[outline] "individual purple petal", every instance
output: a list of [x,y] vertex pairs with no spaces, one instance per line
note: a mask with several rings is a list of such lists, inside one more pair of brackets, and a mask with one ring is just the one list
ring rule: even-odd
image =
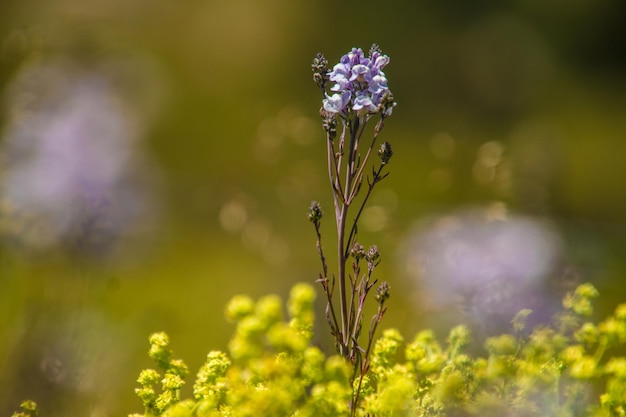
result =
[[377,56],[375,60],[373,60],[372,70],[373,69],[378,70],[382,70],[390,61],[390,58],[386,55],[379,55],[381,56]]
[[381,89],[377,90],[379,91],[374,92],[370,95],[372,103],[377,107],[378,107],[381,102],[382,98],[384,94],[385,90]]
[[336,81],[337,76],[338,77],[343,77],[347,78],[350,72],[348,66],[344,64],[340,63],[334,66],[332,71],[329,74],[329,79],[332,81]]
[[349,54],[348,53],[350,66],[353,66],[361,63],[361,61],[363,58],[363,52],[361,48],[352,48],[352,50]]
[[358,64],[353,67],[352,68],[351,75],[349,79],[349,81],[353,81],[357,80],[363,83],[366,79],[368,74],[369,74],[370,70],[367,66],[360,64]]
[[348,79],[350,72],[347,66],[340,63],[335,65],[333,69],[329,75],[329,80],[337,83],[330,89],[333,91],[338,91],[346,89],[348,87],[349,81]]
[[373,113],[377,111],[377,107],[372,101],[371,97],[367,94],[360,93],[356,97],[352,109],[357,111],[360,113]]
[[351,98],[351,94],[349,91],[345,91],[345,92],[341,94],[337,93],[330,96],[326,93],[326,97],[323,101],[323,107],[327,112],[334,113],[339,113],[343,111],[347,105]]
[[382,90],[388,89],[387,84],[387,80],[385,76],[380,74],[379,74],[372,77],[368,81],[369,91],[373,92],[374,93],[378,92]]
[[344,77],[342,77],[336,79],[336,83],[331,89],[331,91],[336,91],[353,90],[352,85],[348,79]]

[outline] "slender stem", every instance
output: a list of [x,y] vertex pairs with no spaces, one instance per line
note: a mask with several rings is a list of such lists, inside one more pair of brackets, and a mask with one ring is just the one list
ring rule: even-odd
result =
[[[373,136],[372,141],[368,149],[364,159],[360,166],[358,171],[355,177],[355,183],[358,184],[362,179],[364,167],[366,166],[377,139],[379,133],[382,126],[379,122]],[[358,188],[356,186],[346,198],[349,203],[356,197],[356,195]]]
[[[357,168],[359,164],[358,159],[358,149],[360,141],[364,131],[367,124],[367,119],[362,120],[364,121],[355,124],[355,127],[352,133],[353,139],[351,142],[351,156],[349,168],[350,182],[352,183]],[[348,195],[352,194],[354,190],[357,183],[356,182],[352,184],[352,191]]]
[[341,318],[342,326],[341,331],[343,336],[342,347],[344,350],[341,354],[346,357],[348,353],[347,348],[350,342],[349,333],[348,312],[346,296],[346,257],[344,253],[344,242],[348,205],[343,202],[340,214],[337,219],[338,241],[338,262],[339,290],[341,313]]
[[359,119],[355,118],[353,123],[350,126],[350,140],[348,158],[348,163],[346,168],[345,177],[345,186],[346,192],[343,198],[347,198],[350,192],[352,180],[351,179],[353,174],[352,169],[354,163],[355,155],[355,149],[357,145],[357,134],[359,127]]
[[[346,128],[346,123],[344,122],[343,130],[339,139],[339,145],[338,154],[336,154],[334,144],[330,137],[327,135],[327,151],[329,180],[333,191],[333,199],[337,224],[338,238],[342,246],[345,231],[346,205],[340,179],[340,174],[343,155],[343,150]],[[333,321],[338,333],[337,338],[340,353],[345,357],[347,353],[346,335],[347,327],[347,312],[345,303],[345,262],[342,257],[339,257],[339,292],[341,311],[341,327],[339,328],[336,317],[332,300],[332,292],[326,287],[328,302]],[[326,273],[324,279],[328,278]]]
[[328,268],[325,256],[323,250],[321,232],[320,234],[319,223],[315,223],[315,227],[317,238],[316,246],[321,261],[322,267],[322,274],[321,279],[323,280],[322,285],[325,291],[327,297],[328,305],[331,315],[332,322],[331,326],[338,330],[338,325],[336,315],[332,301],[333,289],[329,286],[328,281]]
[[320,258],[322,269],[323,278],[327,279],[328,275],[328,269],[326,260],[323,249],[321,233],[319,227],[319,223],[316,222],[314,225],[316,233],[317,238],[316,245],[317,250]]
[[[357,260],[356,263],[353,263],[353,275],[350,281],[351,286],[349,307],[350,305],[348,325],[349,323],[349,329],[355,329],[356,317],[358,317],[358,312],[355,312],[355,300],[357,293],[356,288],[357,290],[356,280],[360,273],[360,269]],[[351,330],[352,340],[354,340],[354,332]]]
[[357,387],[356,391],[353,396],[352,400],[351,409],[351,414],[352,416],[356,416],[357,406],[360,394],[362,388],[362,384],[365,374],[361,371],[359,378],[358,386]]
[[379,304],[377,313],[374,317],[370,327],[368,344],[363,356],[363,360],[360,365],[359,374],[359,381],[356,390],[353,394],[351,406],[351,412],[352,416],[356,416],[356,407],[358,403],[360,394],[362,387],[363,380],[369,369],[370,364],[369,357],[375,332],[377,327],[381,320],[386,310],[381,304]]
[[365,301],[370,288],[371,288],[369,284],[371,276],[371,269],[368,273],[363,276],[359,284],[358,289],[358,299],[359,306],[355,320],[355,325],[353,329],[352,338],[356,339],[359,326],[358,324],[361,319],[363,313]]
[[[329,178],[333,191],[333,197],[338,237],[338,264],[339,296],[341,319],[341,326],[338,330],[339,334],[338,338],[340,354],[346,358],[348,354],[349,334],[349,322],[346,295],[345,257],[343,251],[348,205],[345,199],[345,194],[342,188],[340,177],[343,159],[345,138],[346,131],[350,129],[352,134],[352,126],[344,120],[342,132],[339,140],[338,151],[336,155],[334,145],[330,139],[328,139],[328,162]],[[329,301],[332,305],[332,300],[329,296]],[[334,313],[334,309],[331,305],[332,312]],[[354,135],[351,134],[351,142]]]
[[[340,183],[339,176],[344,149],[343,146],[345,142],[345,132],[349,130],[350,136],[350,141],[347,165],[345,169],[345,181],[341,204],[336,200],[337,223],[338,241],[337,249],[338,261],[339,293],[342,325],[341,330],[343,336],[342,347],[343,351],[341,352],[345,357],[349,357],[350,346],[352,345],[350,328],[351,324],[348,302],[346,294],[346,266],[348,254],[345,248],[345,237],[347,218],[350,202],[347,198],[348,195],[352,194],[355,187],[354,178],[354,168],[358,147],[358,140],[365,126],[360,126],[359,119],[355,118],[353,122],[344,124],[344,128],[342,132],[342,139],[340,143],[340,153],[335,182]],[[338,185],[335,192],[337,193],[340,188]]]
[[359,182],[355,180],[355,173],[361,164],[358,160],[358,147],[367,123],[367,119],[362,122],[358,122],[358,117],[351,131],[351,139],[348,166],[346,169],[346,181],[344,197],[347,203],[350,204],[352,199],[349,197],[358,193]]
[[[334,144],[332,139],[327,134],[327,156],[328,174],[332,190],[333,190],[333,196],[336,215],[338,212],[337,208],[338,206],[338,197],[343,201],[344,198],[341,183],[339,180],[339,173],[338,158],[335,153]],[[343,140],[341,138],[341,143]]]
[[[357,227],[358,222],[366,204],[375,186],[382,178],[380,175],[384,166],[385,165],[381,165],[378,170],[375,174],[374,178],[371,184],[369,184],[368,190],[353,221],[353,224],[347,240],[347,245],[353,244],[352,240],[355,238]],[[350,245],[346,249],[346,253],[349,253]]]

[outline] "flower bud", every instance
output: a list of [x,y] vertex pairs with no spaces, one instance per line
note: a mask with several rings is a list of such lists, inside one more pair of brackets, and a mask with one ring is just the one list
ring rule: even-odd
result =
[[323,54],[319,53],[314,57],[312,65],[311,65],[313,73],[313,79],[316,84],[324,91],[327,75],[327,68],[328,62],[325,58]]
[[374,43],[373,43],[369,51],[369,55],[370,59],[376,54],[382,55],[382,51],[378,44]]
[[393,152],[391,146],[389,142],[383,142],[385,143],[381,144],[379,151],[378,149],[378,154],[382,161],[383,165],[387,164],[393,155]]
[[366,254],[364,249],[362,245],[358,243],[355,243],[350,252],[350,254],[357,262],[366,257]]
[[382,305],[390,296],[390,288],[389,284],[385,281],[383,281],[377,288],[375,298],[378,303]]
[[368,263],[373,264],[380,256],[380,254],[377,246],[376,245],[372,245],[368,251],[366,255],[366,259]]
[[329,139],[333,141],[336,136],[337,132],[336,127],[336,120],[333,113],[327,111],[322,107],[320,110],[320,115],[323,120],[323,128],[325,132],[327,132]]
[[323,216],[323,212],[320,205],[317,201],[312,201],[311,205],[309,208],[308,217],[311,222],[315,224],[319,224],[319,222]]

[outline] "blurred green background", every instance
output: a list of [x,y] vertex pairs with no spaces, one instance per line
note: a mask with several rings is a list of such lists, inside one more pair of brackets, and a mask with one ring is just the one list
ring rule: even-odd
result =
[[[325,173],[325,144],[318,114],[321,96],[311,79],[310,60],[321,50],[332,64],[355,45],[367,51],[374,41],[392,58],[385,71],[398,105],[381,135],[394,146],[391,174],[372,196],[373,209],[365,216],[360,240],[366,246],[376,242],[383,256],[378,278],[390,281],[392,296],[384,326],[396,326],[409,338],[423,326],[435,327],[440,334],[464,316],[452,305],[433,309],[425,303],[425,286],[410,268],[411,239],[427,219],[455,216],[466,209],[498,208],[550,224],[562,243],[558,258],[547,279],[556,294],[572,282],[592,281],[602,293],[600,316],[624,300],[626,261],[626,31],[623,26],[626,2],[615,0],[414,1],[306,2],[279,0],[128,1],[62,0],[51,2],[25,0],[0,5],[0,89],[3,93],[0,180],[29,194],[29,185],[11,179],[28,140],[13,134],[26,126],[44,132],[69,105],[97,119],[102,113],[88,113],[90,103],[103,102],[134,144],[123,175],[115,179],[122,191],[96,211],[69,212],[83,220],[41,243],[38,233],[27,229],[40,204],[24,210],[4,195],[1,201],[0,306],[0,414],[7,415],[26,397],[40,402],[42,416],[114,416],[142,410],[133,392],[139,370],[152,365],[146,355],[148,334],[163,330],[171,336],[176,354],[186,360],[194,374],[210,349],[225,349],[232,327],[223,317],[223,306],[233,295],[277,293],[285,297],[292,283],[317,279],[318,266],[313,229],[305,217],[309,202],[317,198],[330,215],[331,201]],[[330,353],[320,298],[317,341]],[[81,131],[92,140],[110,127],[109,121],[92,131],[88,120]],[[109,87],[79,89],[94,74]],[[127,196],[139,210],[115,211]],[[325,221],[326,245],[333,241],[332,219]],[[87,91],[84,101],[73,101],[72,91]],[[116,143],[98,153],[124,146]]]

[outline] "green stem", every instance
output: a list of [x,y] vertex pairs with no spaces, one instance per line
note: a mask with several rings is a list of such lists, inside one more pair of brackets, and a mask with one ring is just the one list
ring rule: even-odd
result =
[[353,223],[347,242],[346,250],[346,254],[349,253],[352,244],[354,243],[353,240],[356,239],[356,235],[358,222],[366,204],[373,190],[376,183],[380,181],[383,177],[380,176],[384,165],[381,165],[378,170],[375,174],[374,178],[371,184],[369,184],[368,190],[353,221]]
[[343,338],[341,345],[342,345],[342,352],[340,352],[344,357],[348,357],[349,353],[348,347],[350,343],[349,335],[348,310],[346,295],[346,259],[344,251],[345,226],[347,217],[348,205],[344,202],[341,207],[340,215],[337,219],[338,241],[338,260],[339,290],[341,314],[341,319],[342,325],[341,330]]

